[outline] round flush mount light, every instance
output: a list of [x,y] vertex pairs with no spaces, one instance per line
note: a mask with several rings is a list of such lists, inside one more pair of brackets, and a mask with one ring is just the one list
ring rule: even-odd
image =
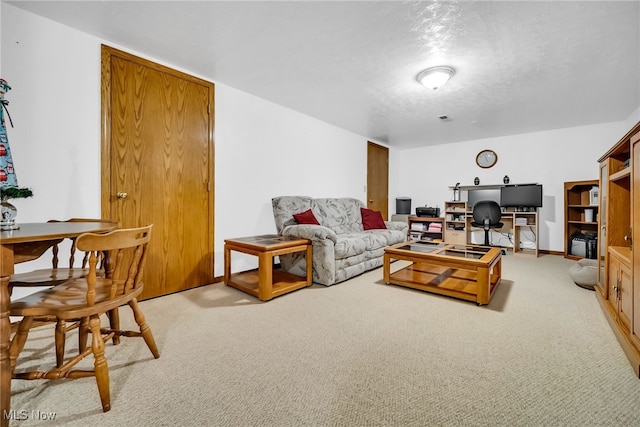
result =
[[439,66],[426,69],[421,72],[417,75],[417,80],[426,87],[430,88],[435,91],[442,86],[454,75],[455,71],[453,68],[445,66]]

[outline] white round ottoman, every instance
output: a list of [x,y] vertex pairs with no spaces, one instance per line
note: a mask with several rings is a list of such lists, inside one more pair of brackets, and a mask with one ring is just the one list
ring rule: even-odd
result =
[[597,260],[591,259],[581,259],[569,269],[569,275],[578,286],[588,289],[593,290],[597,282],[598,264]]

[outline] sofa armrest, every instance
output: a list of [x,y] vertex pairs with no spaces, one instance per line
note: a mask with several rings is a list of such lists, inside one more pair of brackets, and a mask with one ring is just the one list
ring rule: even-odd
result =
[[386,224],[387,229],[402,231],[408,232],[408,225],[406,222],[400,221],[385,221],[385,226]]
[[291,225],[284,227],[281,234],[285,236],[300,238],[304,238],[312,240],[318,240],[329,239],[335,244],[337,241],[337,236],[334,231],[326,227],[319,225],[313,225],[301,224],[299,225]]

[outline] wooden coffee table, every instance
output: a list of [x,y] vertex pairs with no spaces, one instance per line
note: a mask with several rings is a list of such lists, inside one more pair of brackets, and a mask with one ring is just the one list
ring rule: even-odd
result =
[[[308,286],[312,286],[312,248],[311,241],[307,239],[301,239],[269,234],[264,235],[244,237],[225,240],[224,259],[224,282],[228,285],[257,297],[261,300],[266,301],[283,294]],[[306,251],[306,277],[297,276],[279,269],[274,269],[274,257],[281,255]],[[231,255],[232,251],[258,256],[258,269],[236,273],[231,273]]]
[[[472,245],[462,245],[422,241],[415,241],[396,244],[385,249],[383,269],[385,283],[403,286],[475,302],[479,305],[488,304],[501,279],[501,248]],[[404,260],[412,263],[392,274],[390,270],[391,260]]]

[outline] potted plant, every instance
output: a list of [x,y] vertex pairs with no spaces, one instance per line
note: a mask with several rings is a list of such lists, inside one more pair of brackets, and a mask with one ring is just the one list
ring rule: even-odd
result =
[[0,230],[11,230],[19,228],[15,223],[15,218],[17,214],[17,208],[7,200],[13,199],[31,197],[33,194],[32,190],[28,188],[10,187],[6,187],[0,186]]

